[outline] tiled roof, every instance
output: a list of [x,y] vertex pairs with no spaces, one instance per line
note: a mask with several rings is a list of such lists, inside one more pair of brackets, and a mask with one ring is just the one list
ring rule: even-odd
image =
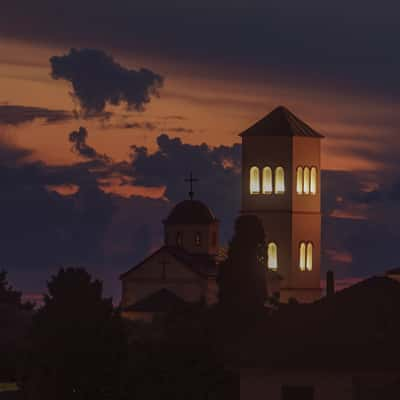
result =
[[216,221],[215,217],[209,208],[203,203],[197,200],[184,200],[176,205],[172,210],[168,216],[164,223],[169,224],[181,224],[186,225],[201,224],[208,224],[212,223]]
[[240,134],[240,136],[286,136],[290,137],[295,136],[311,137],[316,138],[321,138],[325,137],[317,132],[308,125],[302,121],[286,108],[282,106],[279,106],[266,116],[257,122],[249,128]]

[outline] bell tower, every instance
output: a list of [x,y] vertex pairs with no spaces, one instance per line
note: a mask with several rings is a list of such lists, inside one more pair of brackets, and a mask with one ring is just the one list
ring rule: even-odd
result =
[[320,260],[321,246],[320,143],[323,136],[319,134],[284,107],[278,107],[265,117],[240,134],[242,138],[242,214],[250,214],[257,215],[263,223],[266,236],[266,259],[267,268],[278,273],[280,277],[280,300],[285,303],[292,298],[300,302],[311,302],[320,298]]

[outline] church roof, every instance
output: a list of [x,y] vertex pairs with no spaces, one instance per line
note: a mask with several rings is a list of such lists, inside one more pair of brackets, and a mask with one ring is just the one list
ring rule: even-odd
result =
[[181,224],[185,225],[200,224],[209,224],[217,221],[215,217],[209,208],[205,204],[200,201],[196,200],[184,200],[176,205],[172,210],[164,222],[166,224]]
[[194,272],[206,278],[209,277],[216,277],[216,263],[213,257],[207,254],[189,254],[183,249],[177,247],[167,246],[163,246],[150,255],[141,262],[130,269],[126,272],[120,275],[120,279],[124,279],[128,274],[142,267],[144,267],[149,260],[156,255],[161,252],[165,252],[180,262],[188,268]]
[[172,292],[165,288],[163,288],[158,291],[153,293],[152,294],[125,308],[124,307],[124,311],[131,311],[154,312],[167,312],[185,306],[185,301]]
[[167,247],[167,251],[173,256],[181,262],[196,272],[203,276],[215,276],[217,271],[216,270],[216,264],[215,259],[211,256],[207,254],[190,254],[181,248],[175,247]]
[[240,136],[285,136],[290,137],[297,136],[319,138],[325,137],[317,132],[297,117],[285,107],[279,106],[266,116],[241,133]]

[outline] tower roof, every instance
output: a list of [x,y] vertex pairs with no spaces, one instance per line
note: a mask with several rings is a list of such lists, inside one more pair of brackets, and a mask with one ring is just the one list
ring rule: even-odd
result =
[[282,106],[276,108],[266,116],[244,131],[239,135],[243,137],[246,136],[298,136],[318,138],[323,138],[324,136],[315,131],[308,125],[302,121],[286,108]]
[[216,221],[215,217],[209,208],[203,203],[197,200],[184,200],[176,205],[172,210],[167,218],[164,222],[167,224],[181,224],[185,225],[200,224],[208,224],[212,223]]

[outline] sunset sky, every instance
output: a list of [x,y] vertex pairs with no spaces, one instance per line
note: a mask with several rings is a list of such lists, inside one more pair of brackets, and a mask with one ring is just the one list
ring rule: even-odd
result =
[[[144,4],[126,0],[71,0],[67,2],[16,0],[3,5],[0,18],[0,176],[4,180],[0,196],[0,264],[9,271],[12,284],[29,294],[43,291],[46,279],[62,265],[82,265],[104,280],[107,291],[117,298],[119,293],[118,275],[160,244],[163,219],[173,204],[187,196],[187,186],[182,182],[191,169],[200,180],[196,193],[222,221],[222,240],[228,242],[232,222],[239,208],[239,185],[240,151],[238,134],[278,105],[284,105],[325,137],[322,153],[323,179],[323,272],[332,267],[340,279],[349,281],[400,266],[397,244],[400,239],[400,166],[398,161],[400,117],[400,55],[398,48],[400,5],[394,1],[371,2],[351,0],[345,2],[233,0],[207,1],[148,1]],[[106,103],[91,109],[83,105],[85,93],[77,93],[66,78],[69,73],[77,75],[85,89],[118,90],[117,74],[128,76],[129,71],[136,71],[139,85],[130,85],[116,102],[97,90],[92,96]],[[98,54],[105,54],[111,61],[108,77],[82,66],[96,65]],[[139,71],[142,67],[150,72],[146,79],[161,79],[155,93]],[[50,58],[63,57],[60,61],[57,80]],[[78,64],[72,63],[70,48],[76,49]],[[85,128],[85,137],[79,136],[79,127]]]

